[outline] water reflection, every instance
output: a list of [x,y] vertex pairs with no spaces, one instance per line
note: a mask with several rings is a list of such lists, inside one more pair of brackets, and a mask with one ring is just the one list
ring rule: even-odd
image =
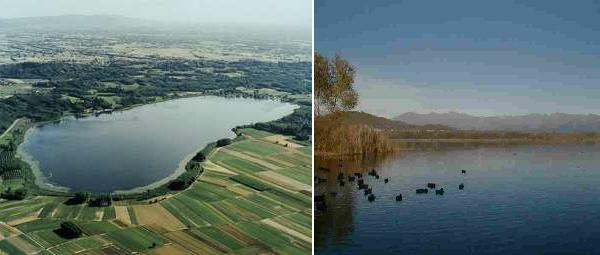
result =
[[[377,157],[315,158],[316,177],[326,180],[314,186],[316,195],[324,195],[328,206],[326,211],[317,212],[315,218],[315,254],[461,254],[465,253],[512,254],[565,253],[577,250],[587,254],[600,253],[600,215],[592,213],[600,209],[600,188],[597,184],[600,180],[600,145],[551,145],[479,146],[452,143],[444,146],[427,144],[413,151],[387,157]],[[363,178],[377,197],[374,202],[369,202],[361,190],[357,190],[357,182],[350,182],[346,177],[358,172],[365,174]],[[425,188],[429,181],[446,190],[444,195],[436,195],[430,190],[429,194],[415,194],[416,189]],[[374,168],[382,178],[377,179],[364,173]],[[339,173],[344,173],[344,187],[336,180]],[[403,201],[398,202],[394,199],[397,194],[403,194]],[[390,178],[389,184],[384,182],[384,178]],[[458,188],[463,182],[463,189]]]
[[141,106],[123,111],[77,119],[67,118],[30,129],[27,133],[25,141],[19,146],[21,155],[38,168],[49,183],[70,188],[76,191],[107,192],[118,190],[126,190],[150,184],[170,176],[174,177],[181,160],[206,144],[221,138],[235,136],[230,128],[251,123],[270,121],[284,116],[292,112],[297,106],[276,101],[247,99],[233,99],[208,96],[204,97],[185,98]]
[[[351,234],[353,230],[353,220],[352,216],[354,201],[353,194],[357,187],[357,181],[348,181],[348,176],[353,176],[357,172],[367,176],[367,172],[373,169],[378,169],[384,165],[390,163],[395,158],[400,157],[400,154],[383,154],[385,155],[369,156],[362,155],[356,156],[334,157],[315,157],[315,164],[317,183],[315,186],[315,195],[323,195],[328,208],[326,211],[317,211],[315,221],[315,235],[316,245],[325,245],[321,240],[341,244],[345,243],[345,238]],[[343,187],[337,179],[340,173],[344,174]],[[328,240],[330,236],[334,240]]]

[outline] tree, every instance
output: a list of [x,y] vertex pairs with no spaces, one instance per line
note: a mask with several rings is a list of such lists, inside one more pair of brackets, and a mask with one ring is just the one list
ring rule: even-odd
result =
[[19,188],[15,190],[12,190],[10,187],[6,190],[8,191],[3,192],[0,197],[9,200],[23,200],[27,195],[27,190],[23,188]]
[[320,115],[342,111],[346,111],[354,109],[358,103],[358,94],[353,88],[356,71],[355,69],[346,59],[336,54],[332,60],[315,52],[315,59],[314,70],[315,80],[314,84],[315,90],[315,114]]
[[206,160],[206,157],[202,151],[200,152],[198,152],[193,158],[194,161],[202,162]]
[[73,197],[70,199],[68,201],[69,204],[79,204],[87,202],[91,195],[89,192],[76,192]]
[[225,139],[221,139],[217,141],[217,147],[221,147],[226,146],[230,144],[231,144],[231,139],[227,138],[223,138]]
[[60,224],[61,228],[59,229],[59,233],[63,236],[69,238],[77,238],[81,236],[83,232],[82,231],[80,227],[74,223],[69,221],[67,221]]
[[101,194],[94,198],[89,201],[89,206],[92,207],[103,207],[110,206],[112,203],[112,196],[109,192],[109,194]]
[[320,115],[322,110],[321,107],[326,97],[327,91],[329,87],[329,66],[328,59],[315,51],[314,58],[314,95],[315,99],[314,104],[315,114]]

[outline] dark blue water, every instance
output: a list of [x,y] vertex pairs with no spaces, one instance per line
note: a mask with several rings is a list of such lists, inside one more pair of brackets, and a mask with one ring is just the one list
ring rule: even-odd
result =
[[[373,161],[367,162],[343,160],[343,168],[352,173],[358,169],[377,168],[382,179],[367,176],[366,181],[373,189],[376,199],[371,204],[353,182],[340,187],[334,180],[339,168],[338,160],[317,160],[317,165],[327,166],[332,169],[330,173],[321,171],[318,175],[329,179],[327,184],[321,183],[315,188],[318,194],[326,193],[328,208],[326,213],[316,213],[315,248],[316,254],[563,254],[600,254],[600,145],[562,145],[558,146],[528,146],[522,147],[465,149],[408,153],[382,162]],[[420,195],[415,194],[415,188],[424,188],[428,182],[433,182],[445,189],[445,193],[442,197],[431,193]],[[396,202],[394,198],[399,193],[403,193],[404,201]],[[457,188],[461,182],[466,186],[462,191]],[[390,178],[389,184],[384,184],[383,178]],[[460,173],[461,168],[468,171],[464,175]],[[328,192],[338,192],[335,197]]]
[[106,192],[118,190],[126,190],[150,184],[171,175],[185,157],[209,143],[221,138],[235,136],[231,129],[236,126],[278,119],[292,112],[296,106],[290,104],[273,101],[248,99],[231,99],[216,97],[197,97],[180,99],[142,106],[126,111],[80,119],[68,118],[57,124],[49,124],[29,130],[20,149],[37,162],[42,173],[50,183],[76,190],[82,190],[94,192]]

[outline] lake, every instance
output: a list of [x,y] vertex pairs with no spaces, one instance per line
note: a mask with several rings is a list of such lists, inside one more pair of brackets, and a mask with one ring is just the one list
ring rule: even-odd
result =
[[[561,254],[565,253],[590,254],[600,253],[600,145],[542,145],[528,146],[469,148],[409,152],[382,159],[342,159],[342,170],[351,173],[376,168],[381,179],[370,176],[364,177],[365,182],[372,188],[376,198],[372,203],[368,201],[362,190],[358,190],[356,182],[348,182],[342,187],[335,180],[339,171],[339,159],[316,158],[316,166],[330,168],[330,172],[319,170],[317,176],[328,180],[315,186],[316,194],[326,194],[327,208],[325,212],[317,212],[315,223],[315,254]],[[432,182],[445,189],[444,195],[437,195],[432,190],[427,194],[415,194],[415,188],[426,188],[427,182]],[[396,202],[395,195],[402,193],[404,201]],[[464,190],[457,189],[464,182]],[[389,183],[384,184],[384,178],[389,178]]]
[[79,119],[65,118],[58,123],[48,124],[30,129],[26,134],[25,140],[19,147],[20,154],[39,169],[43,183],[64,187],[77,191],[82,190],[93,192],[107,192],[119,190],[127,190],[147,185],[173,175],[183,159],[202,148],[207,144],[226,137],[232,138],[236,135],[230,130],[236,126],[278,119],[291,113],[297,106],[276,101],[205,96],[177,99],[138,107],[124,111]]

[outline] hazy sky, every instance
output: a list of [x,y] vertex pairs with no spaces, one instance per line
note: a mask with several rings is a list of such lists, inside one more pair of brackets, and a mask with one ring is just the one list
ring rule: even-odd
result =
[[0,18],[7,18],[41,16],[74,15],[121,15],[131,17],[165,21],[213,23],[255,24],[262,25],[290,26],[308,28],[312,27],[312,0],[0,0]]
[[443,1],[414,0],[409,1],[315,0],[315,49],[330,56],[338,52],[351,61],[358,68],[357,87],[361,96],[360,110],[384,116],[393,116],[407,111],[426,112],[439,112],[456,111],[479,115],[517,114],[562,112],[571,113],[600,113],[600,1],[509,1],[487,1],[477,0]]

